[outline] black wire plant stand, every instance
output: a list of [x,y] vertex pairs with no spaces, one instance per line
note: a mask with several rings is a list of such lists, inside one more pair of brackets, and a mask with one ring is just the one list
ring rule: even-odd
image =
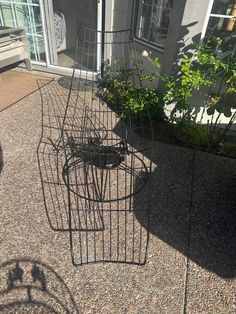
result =
[[[81,28],[78,32],[76,44],[74,68],[70,88],[66,89],[55,81],[41,87],[42,107],[42,135],[38,148],[38,157],[45,207],[50,226],[53,230],[69,232],[72,261],[75,266],[95,262],[116,262],[141,265],[146,262],[149,235],[148,228],[144,228],[136,218],[135,212],[138,210],[146,221],[145,226],[149,226],[149,211],[151,198],[152,140],[145,140],[146,133],[152,134],[152,127],[149,114],[146,108],[145,117],[135,115],[133,110],[123,104],[123,96],[119,89],[113,88],[116,82],[137,88],[141,87],[140,72],[132,34],[130,30],[108,32]],[[73,79],[76,79],[76,88],[74,88]]]

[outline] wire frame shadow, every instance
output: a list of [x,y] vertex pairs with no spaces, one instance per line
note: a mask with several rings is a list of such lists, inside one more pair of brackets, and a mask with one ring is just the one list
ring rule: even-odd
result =
[[53,81],[46,85],[44,81],[38,81],[41,98],[42,126],[41,136],[37,150],[39,169],[43,196],[47,217],[51,228],[55,231],[69,231],[68,199],[67,194],[67,189],[62,179],[61,175],[64,162],[64,157],[61,140],[61,132],[65,109],[65,107],[68,97],[68,91],[60,86],[57,81]]

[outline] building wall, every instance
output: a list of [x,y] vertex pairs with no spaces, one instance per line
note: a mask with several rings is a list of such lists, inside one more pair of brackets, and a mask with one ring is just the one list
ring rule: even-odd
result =
[[[194,42],[199,42],[206,18],[210,0],[174,0],[170,18],[170,22],[166,44],[164,51],[159,50],[137,40],[135,45],[140,56],[142,51],[146,50],[152,58],[159,56],[161,63],[160,73],[163,75],[173,73],[175,70],[175,63],[180,53],[191,49],[191,44]],[[133,16],[135,0],[107,0],[110,4],[111,19],[110,24],[113,30],[129,28],[133,28]],[[207,91],[203,89],[191,98],[196,121],[206,124],[211,117],[205,112],[204,107]],[[143,65],[144,74],[153,72],[154,68],[148,59],[140,57],[143,61]],[[154,86],[159,86],[159,89],[163,88],[159,82],[154,82]],[[222,124],[226,123],[229,119],[225,117],[222,117]],[[166,113],[170,112],[172,108],[169,105]],[[136,32],[134,28],[132,32]]]
[[167,43],[163,60],[163,67],[162,72],[169,74],[173,69],[173,64],[176,60],[180,52],[188,50],[193,42],[198,42],[200,39],[208,8],[210,0],[180,0],[176,1],[174,0],[174,4],[172,12],[170,26],[169,30]]
[[112,14],[113,16],[113,30],[128,29],[132,28],[131,27],[132,15],[132,7],[133,1],[131,0],[112,0],[113,2]]
[[105,12],[106,16],[105,17],[105,29],[106,31],[110,31],[112,30],[113,18],[113,0],[108,0],[110,1],[106,1]]
[[[161,62],[161,66],[160,70],[161,74],[168,74],[172,72],[174,68],[174,64],[180,51],[184,49],[188,49],[190,44],[194,41],[199,40],[204,23],[209,3],[210,0],[174,0],[170,18],[170,22],[167,41],[166,42],[166,46],[164,51],[160,49],[151,47],[153,45],[148,45],[140,40],[136,40],[136,47],[139,55],[141,55],[142,51],[146,50],[151,58],[158,57]],[[116,30],[120,29],[133,28],[133,32],[135,33],[134,17],[134,11],[136,3],[136,0],[106,0],[110,7],[107,7],[107,15],[106,20],[110,19],[110,23],[111,29]],[[147,59],[140,57],[143,62],[143,69],[145,73],[151,73],[154,69],[152,65]],[[155,81],[155,85],[159,84]]]
[[[162,66],[161,72],[164,74],[172,72],[174,63],[178,55],[179,50],[183,49],[187,49],[190,44],[195,40],[199,40],[204,23],[208,7],[210,0],[173,0],[173,7],[171,13],[168,35],[165,50],[164,52],[139,41],[136,44],[137,50],[141,52],[146,49],[153,58],[157,56],[160,58]],[[113,18],[113,30],[124,28],[132,28],[133,14],[134,8],[136,1],[134,0],[107,0],[107,2],[113,2],[111,10]],[[146,64],[147,67],[151,65]]]

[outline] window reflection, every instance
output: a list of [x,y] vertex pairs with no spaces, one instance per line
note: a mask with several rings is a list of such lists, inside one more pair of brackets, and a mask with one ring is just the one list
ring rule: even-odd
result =
[[159,45],[159,46],[164,47],[165,41],[166,41],[169,24],[170,13],[172,6],[173,0],[143,0],[139,2],[138,10],[137,27],[136,36],[143,39]]
[[223,40],[223,52],[225,51],[224,50],[231,51],[235,51],[236,47],[236,41],[234,36],[232,36],[232,32],[236,31],[236,23],[234,23],[233,27],[233,29],[231,24],[232,20],[227,18],[219,17],[211,17],[209,21],[209,22],[206,34],[207,38],[210,35],[216,36],[222,39]]
[[226,35],[228,31],[229,32],[236,30],[236,27],[235,18],[230,19],[222,17],[211,17],[209,21],[208,27],[208,31],[206,32],[213,32],[217,34]]
[[227,15],[234,15],[233,12],[235,6],[236,8],[236,1],[234,0],[215,0],[214,3],[212,10],[213,15],[214,14]]

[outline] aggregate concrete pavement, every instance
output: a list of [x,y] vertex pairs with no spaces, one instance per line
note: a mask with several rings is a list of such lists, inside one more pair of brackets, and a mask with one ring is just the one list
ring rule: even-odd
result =
[[[39,265],[40,282],[47,282],[47,291],[52,291],[65,306],[50,308],[46,307],[47,300],[32,290],[32,299],[37,300],[32,304],[23,305],[19,303],[10,304],[18,298],[16,294],[6,295],[9,287],[9,273],[13,274],[12,268],[0,267],[0,304],[4,305],[0,309],[3,313],[64,313],[66,306],[68,313],[154,313],[236,313],[236,201],[235,192],[236,164],[235,160],[160,143],[154,145],[154,162],[157,166],[153,176],[153,188],[150,233],[150,240],[147,263],[143,266],[136,266],[120,264],[94,264],[74,267],[71,262],[68,233],[53,232],[49,226],[44,208],[36,152],[41,132],[41,104],[40,95],[38,91],[0,113],[0,138],[4,163],[0,177],[1,196],[0,201],[0,264],[19,260],[19,266],[26,274],[33,270],[27,264]],[[68,290],[56,288],[55,278],[50,273],[56,273]],[[73,296],[73,302],[68,300],[67,294]],[[137,218],[142,224],[142,217],[137,214]],[[19,294],[19,300],[28,298]],[[20,285],[19,277],[15,282]],[[44,267],[52,271],[43,271]]]

